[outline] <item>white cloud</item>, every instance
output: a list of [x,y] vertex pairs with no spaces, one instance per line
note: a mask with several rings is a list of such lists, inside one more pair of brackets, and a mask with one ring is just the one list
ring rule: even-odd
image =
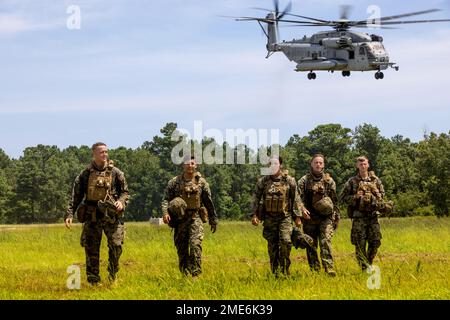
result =
[[14,14],[0,14],[0,34],[15,34],[21,32],[35,30],[43,29],[48,27],[48,25],[37,23],[24,18]]

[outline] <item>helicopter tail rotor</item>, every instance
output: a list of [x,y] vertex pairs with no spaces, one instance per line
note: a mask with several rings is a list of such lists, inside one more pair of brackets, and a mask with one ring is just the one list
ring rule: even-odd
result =
[[277,45],[279,41],[279,35],[278,22],[287,14],[291,11],[292,7],[292,3],[290,1],[282,12],[280,12],[279,7],[279,0],[273,0],[274,6],[274,11],[269,13],[266,17],[267,22],[267,37],[268,39],[266,47],[268,51],[268,58],[273,52],[277,51]]
[[275,16],[277,21],[281,19],[287,14],[291,11],[292,7],[292,2],[289,2],[284,10],[280,14],[279,9],[279,2],[278,0],[274,0]]
[[[268,51],[267,58],[273,53],[280,50],[278,46],[279,41],[279,37],[278,22],[287,22],[282,18],[289,14],[292,8],[292,3],[290,2],[287,4],[284,10],[280,12],[279,5],[279,0],[273,0],[274,9],[256,8],[252,8],[257,10],[268,11],[268,13],[265,18],[257,17],[233,17],[237,21],[257,21],[261,28],[267,38],[267,42],[266,47]],[[311,23],[306,21],[305,23]]]

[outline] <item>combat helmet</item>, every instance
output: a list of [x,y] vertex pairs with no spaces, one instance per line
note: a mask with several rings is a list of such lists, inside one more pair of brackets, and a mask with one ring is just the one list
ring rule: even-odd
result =
[[168,209],[170,214],[175,216],[180,219],[185,216],[185,211],[187,208],[187,203],[180,197],[176,197],[170,201],[169,204]]
[[317,213],[318,213],[323,216],[328,216],[332,214],[334,206],[332,201],[331,198],[326,196],[327,197],[324,197],[320,200],[315,203],[314,204],[313,206]]

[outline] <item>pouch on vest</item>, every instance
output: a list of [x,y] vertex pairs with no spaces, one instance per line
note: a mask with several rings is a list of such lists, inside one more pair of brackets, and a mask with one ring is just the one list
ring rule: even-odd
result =
[[200,192],[201,192],[200,187],[197,183],[189,182],[184,184],[182,188],[182,199],[186,202],[187,206],[187,210],[196,210],[200,209],[201,205]]
[[273,182],[270,186],[266,191],[265,200],[264,199],[265,207],[265,211],[269,213],[284,213],[286,208],[287,201],[287,185],[283,183],[279,182]]
[[379,197],[381,201],[381,194],[379,193],[377,188],[374,182],[367,182],[361,181],[359,184],[358,188],[358,192],[362,191],[364,193],[363,194],[360,199],[358,209],[363,212],[373,211],[377,209],[377,201]]
[[111,173],[108,169],[102,172],[98,171],[92,169],[89,176],[88,185],[87,195],[86,199],[89,201],[97,201],[104,200],[108,192],[111,188],[112,182],[112,178]]

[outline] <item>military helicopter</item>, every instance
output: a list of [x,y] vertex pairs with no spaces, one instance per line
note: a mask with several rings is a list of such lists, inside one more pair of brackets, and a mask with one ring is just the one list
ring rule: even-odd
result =
[[[351,31],[350,28],[369,28],[392,29],[391,25],[438,22],[446,22],[450,19],[430,20],[418,20],[400,21],[396,19],[441,11],[437,9],[431,9],[417,12],[381,17],[376,19],[354,20],[348,20],[349,6],[341,6],[340,20],[324,20],[290,13],[292,6],[291,1],[281,13],[279,9],[279,0],[274,0],[274,11],[262,8],[253,8],[269,12],[265,18],[251,17],[231,17],[238,21],[257,21],[267,38],[267,59],[275,52],[283,52],[288,59],[297,63],[295,71],[300,72],[309,72],[307,76],[310,81],[316,79],[316,71],[326,71],[330,72],[341,71],[344,77],[349,77],[352,71],[376,71],[375,80],[383,79],[385,74],[381,71],[390,67],[398,71],[399,67],[396,63],[392,62],[383,44],[383,39],[380,35]],[[318,32],[309,37],[305,36],[300,39],[279,42],[278,23],[287,23],[291,26],[314,27],[331,27],[335,30]],[[304,20],[294,20],[282,19],[286,16],[292,16]],[[262,23],[267,24],[265,29]]]

